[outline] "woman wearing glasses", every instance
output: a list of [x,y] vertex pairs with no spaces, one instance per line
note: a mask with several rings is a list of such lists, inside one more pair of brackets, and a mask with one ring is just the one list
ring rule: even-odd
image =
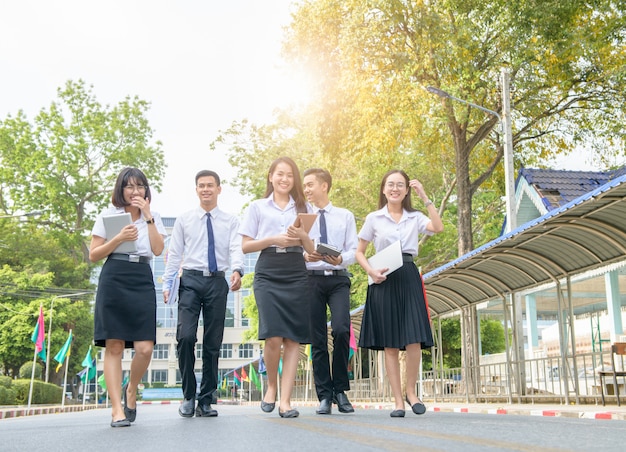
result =
[[[156,337],[156,295],[150,263],[151,257],[162,254],[166,232],[159,215],[150,209],[151,194],[147,179],[143,172],[135,168],[125,168],[119,173],[112,195],[112,207],[105,210],[97,218],[92,231],[89,258],[93,263],[107,258],[100,273],[94,315],[94,341],[96,346],[105,347],[104,366],[104,375],[112,406],[112,427],[128,427],[136,418],[136,395],[137,387],[150,362]],[[103,217],[126,212],[131,214],[131,224],[122,228],[116,236],[108,236],[104,224]],[[125,348],[135,348],[135,354],[132,361],[128,383],[122,389],[122,357]],[[116,250],[121,244],[132,241],[136,242],[136,252],[129,254]]]
[[[421,183],[417,180],[410,180],[403,170],[390,170],[384,177],[380,186],[378,210],[368,215],[358,236],[359,242],[355,258],[374,282],[368,288],[360,335],[359,347],[377,350],[384,350],[385,366],[394,397],[395,408],[390,417],[405,417],[405,399],[415,414],[422,414],[427,410],[416,394],[416,385],[422,349],[433,347],[432,331],[421,276],[413,261],[418,251],[418,234],[430,235],[443,231],[443,224],[435,206],[428,198]],[[364,254],[368,245],[372,241],[377,252],[396,242],[400,241],[402,251],[403,265],[398,269],[386,275],[388,268],[372,268]],[[402,394],[399,358],[399,350],[406,350],[406,395]],[[428,212],[428,217],[411,206],[411,187],[421,199]]]

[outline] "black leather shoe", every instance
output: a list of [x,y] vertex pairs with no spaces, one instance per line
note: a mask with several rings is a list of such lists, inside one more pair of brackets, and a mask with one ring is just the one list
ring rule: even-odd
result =
[[122,390],[123,394],[124,412],[125,415],[127,420],[132,423],[136,420],[136,408],[132,409],[128,407],[127,398],[127,391],[129,383],[128,382],[123,386]]
[[279,410],[279,414],[281,418],[296,418],[299,416],[299,412],[295,409],[288,410],[284,412],[280,411],[280,408]]
[[262,400],[261,403],[261,407],[262,411],[268,413],[272,412],[275,408],[275,403],[269,403]]
[[341,413],[353,413],[354,409],[348,398],[344,392],[339,393],[335,394],[334,402],[337,404],[338,408]]
[[200,403],[199,402],[195,412],[197,418],[198,417],[214,417],[218,416],[218,414],[217,410],[213,409],[210,404]]
[[129,427],[131,426],[131,422],[127,419],[120,419],[122,420],[112,421],[110,425],[114,428],[125,427]]
[[184,399],[184,400],[179,408],[179,414],[183,417],[193,417],[194,415],[195,403],[195,399]]
[[322,399],[320,402],[319,408],[316,410],[316,414],[324,415],[331,414],[332,408],[332,404],[330,399]]
[[419,415],[423,414],[426,412],[426,408],[424,404],[421,401],[416,403],[412,405],[409,401],[408,396],[405,397],[406,401],[411,407],[414,414]]
[[405,410],[395,410],[390,413],[390,417],[405,417]]

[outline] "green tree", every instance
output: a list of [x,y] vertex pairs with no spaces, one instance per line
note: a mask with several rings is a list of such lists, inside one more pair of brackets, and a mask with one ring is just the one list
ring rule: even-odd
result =
[[165,170],[164,159],[160,141],[152,142],[153,132],[146,117],[149,105],[146,101],[128,97],[112,107],[99,104],[91,89],[81,79],[77,82],[69,81],[57,91],[59,100],[38,113],[31,124],[20,110],[15,117],[9,116],[0,123],[0,212],[27,211],[44,211],[38,223],[50,232],[76,263],[88,261],[88,251],[85,239],[92,227],[95,215],[110,203],[110,193],[118,173],[125,166],[139,167],[145,172],[154,188],[158,190]]
[[[62,373],[55,373],[56,364],[52,358],[61,348],[67,338],[69,329],[73,330],[74,340],[71,351],[73,357],[70,361],[70,376],[81,369],[80,363],[93,337],[93,318],[91,314],[90,297],[87,293],[83,299],[70,299],[51,295],[50,287],[55,276],[51,273],[34,273],[27,270],[15,271],[5,264],[0,270],[0,366],[5,374],[14,377],[18,376],[20,367],[27,362],[32,362],[34,349],[31,337],[38,318],[40,305],[44,308],[46,339],[46,348],[50,350],[50,382],[62,383]],[[53,304],[52,339],[48,336],[49,330],[50,308]],[[40,363],[45,366],[45,362],[37,358]]]

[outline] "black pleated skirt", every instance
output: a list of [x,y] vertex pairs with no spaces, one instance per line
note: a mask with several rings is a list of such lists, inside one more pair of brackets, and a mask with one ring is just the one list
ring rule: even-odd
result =
[[276,253],[262,252],[256,264],[253,284],[253,288],[259,315],[258,339],[263,340],[273,337],[280,337],[287,338],[300,343],[310,343],[310,300],[306,267],[302,253]]
[[97,290],[94,318],[94,345],[104,347],[106,339],[117,339],[125,341],[125,348],[133,348],[133,341],[152,341],[156,343],[156,294],[151,267],[147,264],[108,259],[102,267]]
[[382,350],[386,348],[396,348],[404,350],[408,344],[420,343],[422,348],[429,348],[433,346],[432,332],[421,275],[413,262],[405,262],[402,267],[388,275],[386,280],[380,284],[373,284],[368,287],[361,328],[359,342],[360,347],[377,350]]

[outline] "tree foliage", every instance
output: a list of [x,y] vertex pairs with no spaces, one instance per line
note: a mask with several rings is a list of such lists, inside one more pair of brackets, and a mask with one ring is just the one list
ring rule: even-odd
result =
[[21,110],[14,117],[9,115],[0,125],[0,211],[10,213],[17,211],[43,211],[38,223],[49,231],[77,262],[87,262],[88,252],[85,240],[92,226],[96,214],[110,203],[110,193],[117,175],[124,166],[136,166],[145,172],[154,187],[158,190],[165,170],[164,158],[160,142],[151,143],[153,132],[145,116],[150,104],[137,98],[128,97],[112,107],[99,104],[92,90],[81,79],[77,82],[69,81],[57,91],[58,101],[52,103],[48,109],[42,109],[30,123]]

